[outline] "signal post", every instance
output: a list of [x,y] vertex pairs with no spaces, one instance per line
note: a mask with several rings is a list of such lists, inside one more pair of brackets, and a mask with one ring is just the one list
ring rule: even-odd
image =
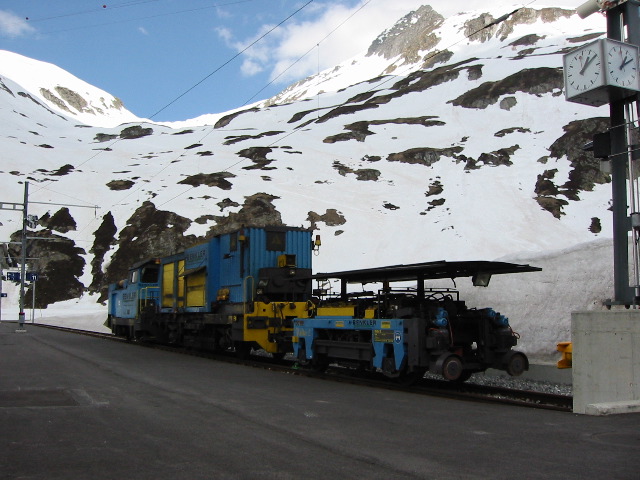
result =
[[[610,164],[612,184],[614,298],[603,301],[605,307],[624,306],[613,311],[595,311],[573,312],[571,322],[573,378],[573,409],[575,413],[595,415],[640,412],[640,258],[640,199],[635,161],[639,159],[638,130],[640,79],[640,2],[636,0],[590,0],[576,9],[581,19],[600,10],[607,15],[607,38],[588,43],[566,54],[563,59],[566,100],[593,106],[610,105],[610,130],[594,137],[594,155]],[[629,249],[632,253],[632,276],[629,267]]]

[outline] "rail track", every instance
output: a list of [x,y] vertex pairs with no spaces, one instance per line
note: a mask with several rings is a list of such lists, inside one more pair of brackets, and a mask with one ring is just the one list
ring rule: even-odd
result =
[[132,342],[112,334],[41,324],[29,324],[34,326],[83,335],[176,353],[196,356],[230,363],[326,380],[394,390],[417,394],[480,402],[501,404],[568,412],[572,411],[573,396],[504,387],[481,385],[472,382],[458,383],[438,379],[424,378],[413,386],[404,386],[378,375],[363,376],[344,368],[330,366],[326,372],[317,372],[299,367],[295,361],[286,359],[280,360],[274,359],[267,354],[265,356],[253,355],[247,359],[240,359],[232,353],[217,353],[180,347],[141,342]]

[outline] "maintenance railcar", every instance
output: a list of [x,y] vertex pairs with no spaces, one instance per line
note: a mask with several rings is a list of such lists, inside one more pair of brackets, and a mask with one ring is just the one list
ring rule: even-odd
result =
[[[487,286],[491,275],[535,271],[540,268],[501,262],[434,262],[312,275],[311,259],[320,242],[312,239],[310,230],[288,227],[244,228],[215,238],[170,256],[140,262],[130,269],[128,278],[109,287],[109,325],[115,334],[132,338],[216,350],[235,350],[239,356],[246,356],[252,349],[261,349],[279,358],[291,352],[299,364],[322,370],[332,363],[378,372],[405,382],[412,382],[430,371],[452,381],[464,381],[473,373],[495,368],[516,376],[528,369],[528,359],[523,353],[513,350],[518,340],[506,317],[490,308],[469,308],[454,288],[426,287],[426,280],[472,277],[475,285]],[[347,285],[355,283],[378,286],[376,290],[350,292]],[[311,289],[314,279],[322,288],[339,281],[341,289],[333,294],[329,288]]]
[[[316,275],[314,278],[331,287],[332,278],[340,282],[340,290],[334,294],[327,288],[316,290],[316,310],[307,318],[294,320],[294,354],[300,363],[322,371],[331,363],[378,372],[408,383],[423,377],[427,370],[452,381],[465,381],[474,373],[484,371],[488,368],[503,370],[514,376],[522,374],[529,366],[526,354],[511,349],[517,344],[517,334],[512,330],[506,317],[490,308],[470,308],[460,299],[458,290],[451,288],[425,287],[425,281],[434,279],[472,277],[475,286],[487,286],[492,275],[536,271],[540,268],[501,262],[448,262],[443,261],[358,270]],[[348,283],[379,285],[377,290],[348,292]],[[414,282],[413,286],[392,287],[395,284],[404,284],[409,281]]]

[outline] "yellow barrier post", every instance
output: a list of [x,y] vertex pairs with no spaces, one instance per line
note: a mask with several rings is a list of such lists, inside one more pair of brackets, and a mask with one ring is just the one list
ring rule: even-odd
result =
[[557,351],[562,352],[562,358],[557,363],[557,368],[561,369],[568,368],[572,368],[572,342],[561,342],[557,344]]

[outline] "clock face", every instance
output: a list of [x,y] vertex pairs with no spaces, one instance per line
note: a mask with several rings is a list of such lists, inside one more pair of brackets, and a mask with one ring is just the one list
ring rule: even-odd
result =
[[631,89],[638,90],[638,47],[620,42],[616,42],[609,40],[606,45],[605,52],[606,69],[608,74],[609,84]]
[[597,40],[570,52],[563,56],[563,61],[565,85],[565,96],[568,101],[594,106],[599,106],[609,103],[625,100],[636,95],[640,88],[640,46],[606,38]]
[[565,76],[566,82],[565,87],[567,92],[567,96],[572,96],[598,87],[603,84],[602,71],[602,64],[599,45],[596,43],[592,43],[570,53],[565,59]]

